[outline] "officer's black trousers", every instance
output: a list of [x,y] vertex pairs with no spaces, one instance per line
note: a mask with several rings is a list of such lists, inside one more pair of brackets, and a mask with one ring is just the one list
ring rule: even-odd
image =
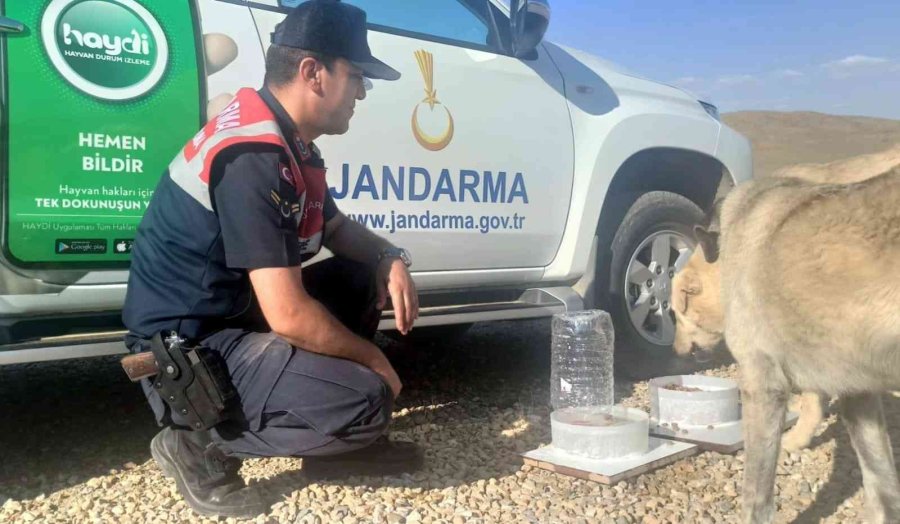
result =
[[[351,361],[327,356],[292,347],[288,342],[273,333],[247,333],[238,343],[222,351],[243,406],[243,420],[222,423],[213,430],[213,438],[229,455],[241,457],[308,456],[337,454],[367,446],[385,432],[391,420],[392,394],[386,382],[369,368]],[[375,306],[376,297],[374,275],[369,267],[334,257],[302,269],[305,289],[353,332],[370,339],[374,336],[381,313]]]

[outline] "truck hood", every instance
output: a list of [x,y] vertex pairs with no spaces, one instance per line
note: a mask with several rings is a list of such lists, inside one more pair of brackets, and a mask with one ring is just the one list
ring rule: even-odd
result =
[[659,98],[668,99],[682,103],[696,104],[698,97],[680,88],[646,78],[620,65],[593,55],[587,52],[552,42],[546,41],[542,44],[559,68],[562,75],[567,81],[581,82],[585,76],[585,68],[608,84],[616,92],[622,94],[642,95]]

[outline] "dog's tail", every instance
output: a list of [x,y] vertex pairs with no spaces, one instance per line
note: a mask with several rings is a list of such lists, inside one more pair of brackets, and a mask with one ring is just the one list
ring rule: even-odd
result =
[[803,392],[800,398],[800,410],[799,419],[794,427],[782,437],[782,447],[788,451],[796,451],[808,447],[824,417],[823,408],[823,399],[819,394],[811,392]]

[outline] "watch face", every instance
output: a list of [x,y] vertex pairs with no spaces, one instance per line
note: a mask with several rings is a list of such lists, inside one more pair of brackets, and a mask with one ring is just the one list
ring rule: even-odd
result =
[[403,262],[407,267],[411,266],[412,262],[411,257],[408,252],[408,251],[402,248],[398,251],[400,251],[400,257]]

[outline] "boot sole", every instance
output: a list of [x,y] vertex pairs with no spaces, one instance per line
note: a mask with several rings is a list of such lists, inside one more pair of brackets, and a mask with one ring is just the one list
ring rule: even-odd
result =
[[224,517],[243,518],[252,518],[266,512],[263,508],[252,510],[229,512],[222,512],[220,508],[209,506],[196,499],[186,487],[186,483],[181,474],[161,440],[160,433],[151,440],[151,455],[158,464],[164,475],[175,480],[178,491],[193,511],[203,516],[212,517],[220,516]]

